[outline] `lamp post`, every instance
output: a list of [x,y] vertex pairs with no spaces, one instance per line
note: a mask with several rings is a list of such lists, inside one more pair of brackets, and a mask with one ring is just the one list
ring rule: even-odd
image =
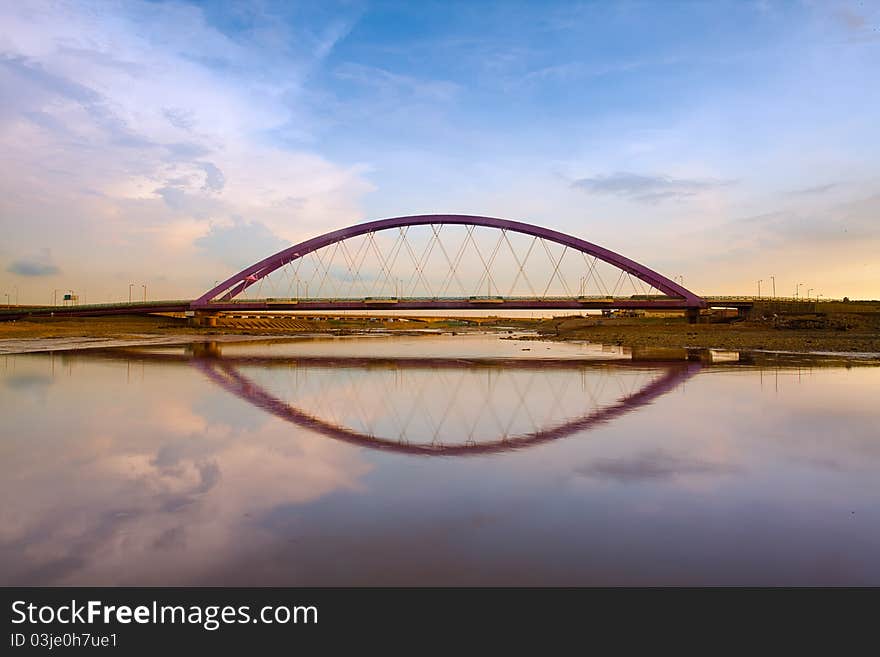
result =
[[801,286],[805,286],[805,283],[801,283],[803,282],[796,284],[795,298],[798,299],[799,297],[799,289]]
[[774,298],[776,297],[775,284],[775,276],[771,275],[772,289],[772,297]]
[[811,297],[811,294],[813,290],[813,288],[809,288],[808,291],[807,296],[807,300],[809,301]]
[[762,298],[761,297],[761,284],[763,280],[764,279],[759,279],[757,282],[758,299]]
[[143,292],[143,301],[146,302],[147,300],[147,288],[145,284],[142,284]]
[[129,285],[129,303],[132,303],[132,290],[135,284],[131,283]]

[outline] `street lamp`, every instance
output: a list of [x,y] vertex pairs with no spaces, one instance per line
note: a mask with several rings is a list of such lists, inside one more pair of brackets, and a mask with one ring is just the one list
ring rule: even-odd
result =
[[775,284],[775,276],[771,275],[772,289],[772,297],[774,298],[776,297]]
[[129,286],[129,303],[132,303],[132,290],[134,286],[134,284],[130,283]]
[[760,300],[761,296],[761,284],[763,280],[764,279],[759,279],[757,282],[758,297]]
[[811,297],[811,293],[813,289],[814,288],[810,288],[808,289],[807,300],[809,301]]
[[147,288],[145,284],[142,284],[143,292],[143,301],[146,302],[147,300]]
[[805,283],[801,283],[803,282],[799,283],[798,283],[796,287],[795,297],[796,299],[799,298],[799,289],[801,286],[805,286]]

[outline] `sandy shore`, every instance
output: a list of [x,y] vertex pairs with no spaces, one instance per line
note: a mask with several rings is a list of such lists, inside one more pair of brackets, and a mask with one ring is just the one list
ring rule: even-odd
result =
[[583,340],[598,343],[630,346],[717,349],[736,351],[768,350],[806,353],[819,352],[873,354],[880,360],[880,331],[865,323],[847,330],[825,329],[780,329],[763,322],[741,322],[729,324],[689,324],[682,322],[657,322],[633,320],[584,320],[574,319],[546,323],[537,329],[541,335],[551,340]]
[[[665,321],[632,319],[559,318],[555,319],[502,319],[480,326],[444,328],[458,332],[500,328],[534,331],[534,338],[556,340],[579,340],[597,343],[638,347],[662,347],[729,350],[734,351],[777,351],[807,353],[844,353],[865,355],[880,360],[880,329],[867,322],[844,330],[816,329],[779,329],[760,322],[742,322],[731,324],[690,324],[675,320]],[[407,330],[426,325],[403,323],[379,326],[357,319],[325,324],[307,324],[291,331],[215,327],[209,328],[190,327],[182,319],[151,317],[39,319],[0,323],[0,353],[17,353],[100,347],[169,344],[201,339],[224,341],[246,340],[259,336],[289,337],[299,335],[352,333],[379,328],[392,331]]]

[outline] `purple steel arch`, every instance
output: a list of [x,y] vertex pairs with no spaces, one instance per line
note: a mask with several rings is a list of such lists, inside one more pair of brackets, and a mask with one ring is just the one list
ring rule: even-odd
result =
[[192,303],[192,308],[205,307],[219,295],[223,294],[221,301],[230,300],[261,279],[281,267],[314,251],[344,240],[377,231],[410,226],[451,224],[481,226],[517,232],[549,240],[594,256],[636,277],[669,296],[683,298],[689,307],[705,307],[706,303],[702,298],[657,272],[626,257],[597,245],[558,231],[522,222],[482,216],[437,214],[405,216],[371,221],[327,233],[292,246],[266,258],[242,270],[208,291]]

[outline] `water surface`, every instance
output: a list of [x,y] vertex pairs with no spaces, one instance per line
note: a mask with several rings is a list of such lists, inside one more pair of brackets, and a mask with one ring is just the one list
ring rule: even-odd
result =
[[114,349],[0,356],[0,498],[0,584],[50,585],[681,584],[880,584],[880,368],[800,358],[632,351],[620,347],[508,340],[499,335],[348,338]]

